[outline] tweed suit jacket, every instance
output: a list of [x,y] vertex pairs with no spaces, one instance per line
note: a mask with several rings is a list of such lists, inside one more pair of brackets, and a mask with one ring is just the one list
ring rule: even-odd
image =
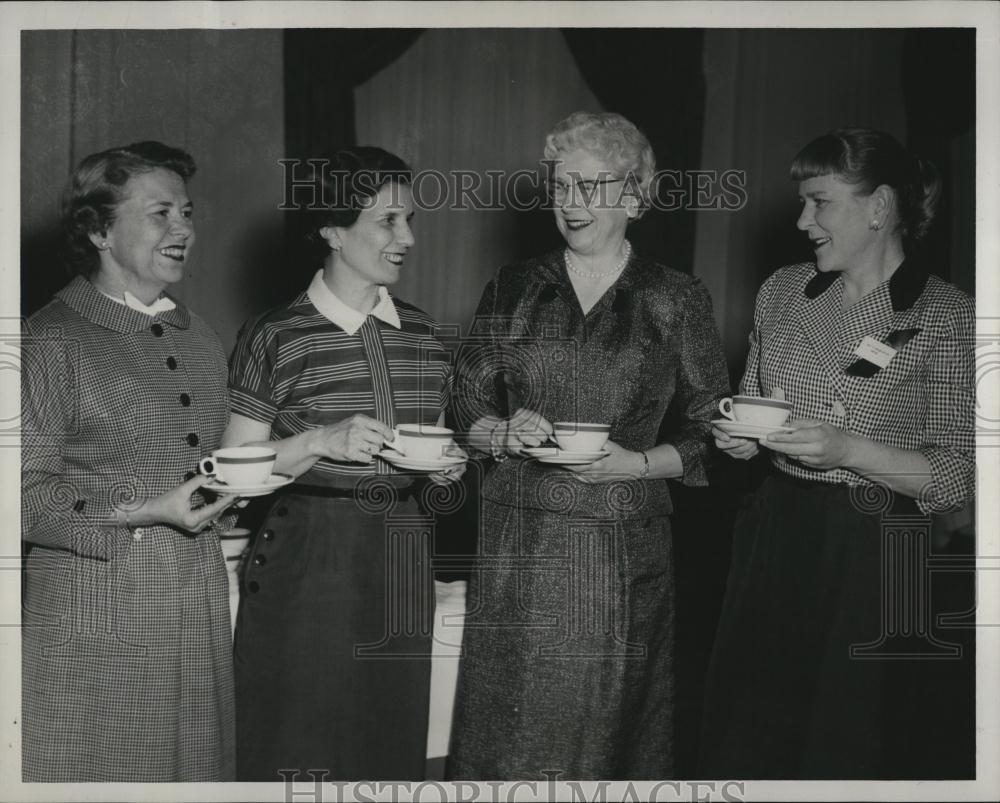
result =
[[[455,410],[466,426],[482,415],[511,415],[519,406],[539,412],[550,421],[592,421],[611,423],[611,440],[632,451],[655,447],[668,408],[675,412],[678,425],[663,439],[675,446],[682,460],[684,485],[707,485],[710,456],[710,421],[721,397],[729,394],[728,376],[709,294],[698,279],[634,254],[613,287],[584,315],[559,250],[500,269],[484,290],[466,351],[459,360]],[[605,487],[565,482],[564,475],[534,461],[513,460],[493,468],[484,489],[484,497],[536,508],[551,507],[545,494],[573,495],[572,512],[587,515],[663,515],[673,510],[666,480],[620,480]]]
[[[779,386],[793,405],[792,418],[818,419],[886,445],[923,452],[930,464],[933,480],[916,501],[923,512],[942,511],[963,504],[974,493],[974,366],[975,300],[954,286],[928,273],[920,263],[907,259],[891,278],[846,310],[842,310],[843,282],[838,273],[819,274],[812,262],[780,268],[762,285],[757,298],[747,366],[741,384],[741,394],[769,396]],[[886,366],[866,377],[848,370],[858,359],[855,351],[866,336],[885,343],[895,333],[905,333],[909,337]],[[772,459],[777,469],[799,478],[850,485],[871,484],[871,480],[845,469],[816,470],[774,452]]]
[[116,525],[114,511],[176,487],[218,443],[227,421],[226,362],[220,342],[208,326],[181,305],[154,318],[112,301],[79,276],[27,322],[22,340],[22,536],[26,546],[23,646],[24,779],[32,781],[176,781],[223,780],[232,777],[234,753],[231,642],[225,564],[215,532],[194,537],[163,525],[132,529]]

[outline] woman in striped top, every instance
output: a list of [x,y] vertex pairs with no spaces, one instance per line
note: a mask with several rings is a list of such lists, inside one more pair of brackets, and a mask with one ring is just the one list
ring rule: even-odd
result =
[[308,288],[291,301],[249,322],[240,333],[229,372],[233,414],[223,442],[227,445],[266,442],[278,451],[276,470],[298,478],[274,502],[250,549],[236,636],[238,778],[243,780],[280,781],[279,770],[328,772],[328,778],[420,780],[424,775],[433,603],[426,530],[418,520],[420,496],[436,488],[373,458],[400,423],[440,424],[451,386],[449,357],[435,336],[436,324],[426,313],[391,296],[385,287],[396,282],[414,240],[409,223],[413,212],[409,169],[400,159],[376,147],[358,147],[337,152],[322,174],[323,209],[309,211],[310,230],[326,249],[325,261]]

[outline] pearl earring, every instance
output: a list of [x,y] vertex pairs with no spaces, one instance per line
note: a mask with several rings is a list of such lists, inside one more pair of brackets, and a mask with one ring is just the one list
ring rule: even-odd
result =
[[869,223],[869,228],[874,231],[879,231],[881,227],[881,222],[877,220],[872,220],[870,224]]

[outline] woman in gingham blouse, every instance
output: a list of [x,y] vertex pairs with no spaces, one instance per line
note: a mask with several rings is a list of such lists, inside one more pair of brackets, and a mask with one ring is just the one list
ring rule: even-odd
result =
[[27,323],[22,352],[22,532],[26,545],[23,629],[23,778],[35,782],[132,781],[232,781],[235,771],[233,688],[227,576],[217,533],[205,530],[233,498],[195,507],[207,477],[191,476],[200,459],[217,447],[227,420],[226,360],[218,337],[198,316],[161,293],[183,277],[195,236],[186,185],[196,168],[189,154],[154,141],[93,154],[82,161],[64,195],[63,220],[71,263],[79,274]]
[[[758,294],[742,395],[782,396],[792,403],[792,433],[768,435],[759,443],[770,452],[774,470],[737,521],[730,577],[708,683],[702,751],[703,773],[712,777],[821,778],[935,777],[933,767],[919,766],[921,751],[904,747],[903,731],[919,732],[901,713],[920,709],[920,694],[902,695],[904,683],[921,688],[913,666],[887,658],[888,649],[851,654],[853,646],[876,643],[884,631],[881,591],[883,522],[904,515],[926,529],[927,514],[960,507],[974,492],[973,298],[928,272],[915,247],[932,219],[938,186],[933,170],[910,156],[891,136],[869,129],[841,129],[811,142],[795,159],[791,169],[804,207],[797,223],[815,248],[816,262],[781,268],[766,281]],[[734,457],[747,460],[759,451],[755,441],[730,436],[715,428],[716,446]],[[889,362],[880,361],[870,341],[889,346]]]
[[281,781],[281,770],[318,771],[338,780],[423,779],[428,715],[433,598],[426,539],[421,541],[418,502],[434,488],[373,457],[392,436],[394,424],[440,424],[450,392],[452,367],[428,314],[389,295],[386,286],[396,282],[414,238],[408,224],[413,210],[407,165],[379,148],[359,147],[336,152],[322,176],[324,208],[305,213],[326,257],[305,293],[248,323],[238,339],[230,370],[233,415],[223,441],[229,444],[267,442],[278,451],[276,469],[298,479],[274,501],[254,540],[245,577],[236,635],[238,777],[242,780]]

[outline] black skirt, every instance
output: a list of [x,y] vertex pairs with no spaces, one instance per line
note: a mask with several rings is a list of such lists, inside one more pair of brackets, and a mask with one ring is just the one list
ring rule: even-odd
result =
[[936,739],[927,701],[955,691],[936,687],[934,673],[944,664],[972,660],[929,630],[930,587],[921,585],[930,541],[930,517],[921,515],[911,500],[874,487],[851,488],[797,480],[777,472],[768,478],[736,521],[730,575],[707,682],[699,775],[712,778],[785,779],[880,779],[941,777],[925,747]]
[[328,780],[421,780],[424,776],[432,643],[433,589],[429,571],[430,526],[419,515],[416,499],[397,501],[390,511],[382,510],[384,499],[366,501],[290,493],[275,502],[256,536],[248,560],[235,640],[237,719],[237,778],[246,781],[281,781],[279,770],[298,771],[303,781],[307,770],[325,773]]

